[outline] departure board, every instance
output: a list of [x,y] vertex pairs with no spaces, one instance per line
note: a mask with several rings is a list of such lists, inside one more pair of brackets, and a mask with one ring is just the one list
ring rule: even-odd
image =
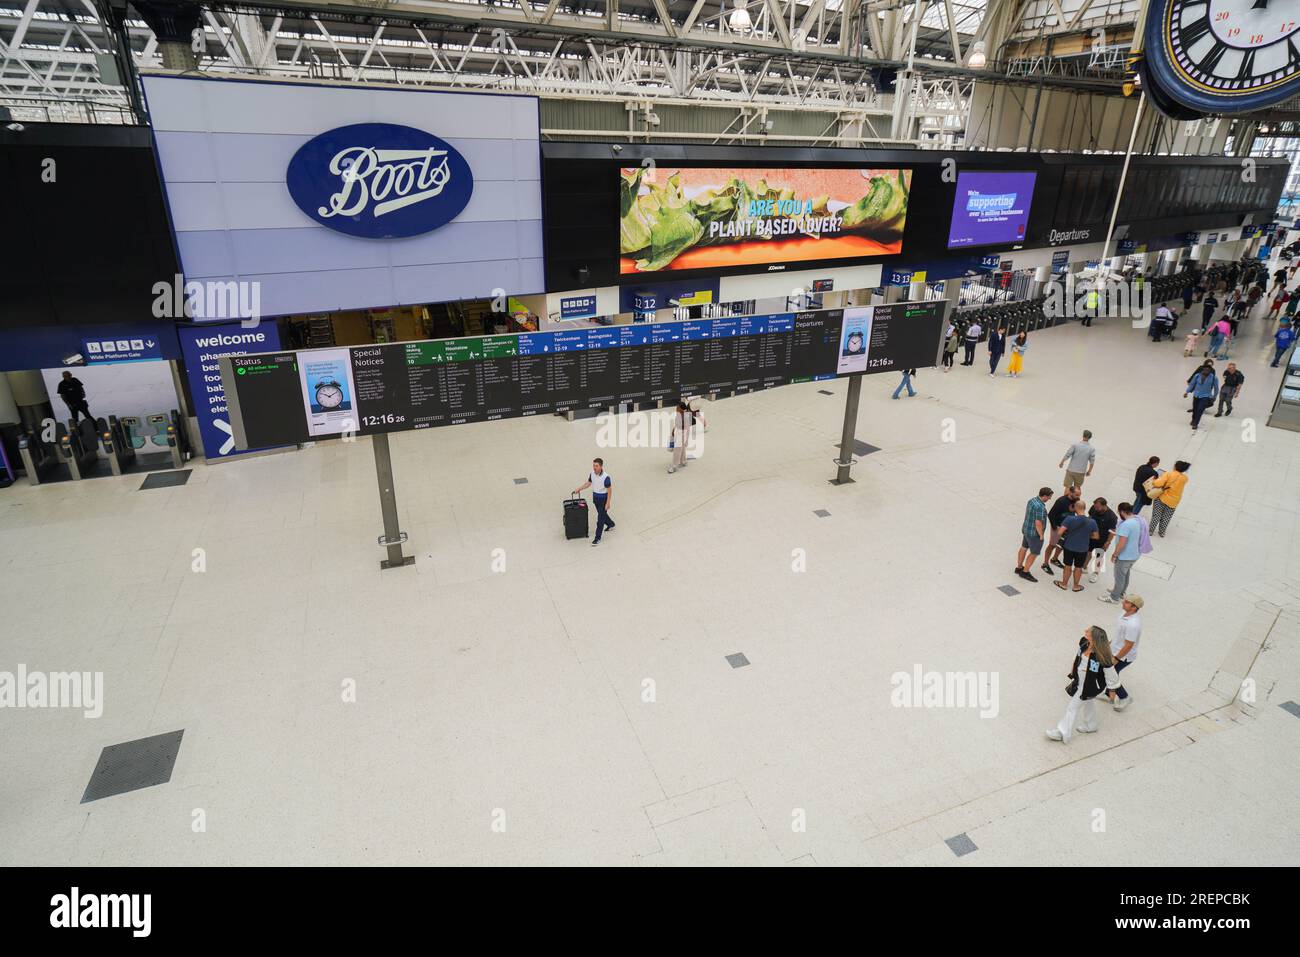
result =
[[286,352],[221,359],[222,378],[231,403],[236,446],[241,449],[282,445],[348,434],[369,434],[420,429],[573,410],[675,402],[684,395],[731,395],[844,375],[936,365],[940,345],[945,301],[892,304],[821,311],[571,329],[552,332],[484,336]]

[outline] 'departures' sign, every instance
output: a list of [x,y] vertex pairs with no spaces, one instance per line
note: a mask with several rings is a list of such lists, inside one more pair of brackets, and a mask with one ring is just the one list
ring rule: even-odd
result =
[[473,174],[467,161],[450,144],[422,130],[393,124],[367,123],[330,130],[310,140],[295,153],[286,171],[286,184],[295,203],[305,214],[328,228],[353,236],[382,239],[411,237],[435,230],[454,219],[468,205],[473,191]]

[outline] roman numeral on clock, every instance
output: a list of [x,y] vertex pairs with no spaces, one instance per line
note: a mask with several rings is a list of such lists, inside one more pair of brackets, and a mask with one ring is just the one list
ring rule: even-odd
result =
[[1237,76],[1237,80],[1249,80],[1253,74],[1253,67],[1256,53],[1256,49],[1252,48],[1246,51],[1243,57]]
[[1206,16],[1191,23],[1179,30],[1178,35],[1182,43],[1184,51],[1188,51],[1191,47],[1211,30],[1210,18]]
[[1229,48],[1225,45],[1217,42],[1216,40],[1215,44],[1207,54],[1201,59],[1197,65],[1198,69],[1207,74],[1215,74],[1215,69],[1225,53]]

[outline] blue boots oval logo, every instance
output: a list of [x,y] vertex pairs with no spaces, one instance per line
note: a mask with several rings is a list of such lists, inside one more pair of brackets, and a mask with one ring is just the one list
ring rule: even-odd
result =
[[297,151],[286,169],[286,184],[295,204],[314,220],[331,229],[357,237],[385,239],[412,237],[438,228],[453,220],[469,203],[473,189],[473,176],[467,161],[450,144],[422,130],[393,124],[371,123],[341,127],[316,136]]

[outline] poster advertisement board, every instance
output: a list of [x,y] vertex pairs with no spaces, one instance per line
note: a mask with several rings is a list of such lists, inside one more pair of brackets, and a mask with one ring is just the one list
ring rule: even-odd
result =
[[912,176],[911,170],[854,168],[771,168],[633,167],[620,170],[620,275],[703,269],[721,270],[764,263],[779,264],[888,256],[901,252]]
[[949,249],[996,244],[1016,245],[1024,241],[1031,208],[1036,175],[1032,172],[959,171],[947,245]]

